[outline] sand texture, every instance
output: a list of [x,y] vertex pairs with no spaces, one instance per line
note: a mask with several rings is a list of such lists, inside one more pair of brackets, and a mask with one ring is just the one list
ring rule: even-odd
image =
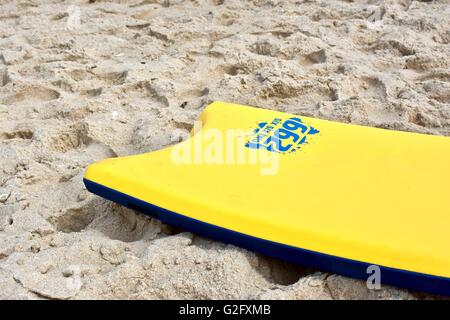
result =
[[415,299],[429,296],[385,286],[380,291],[369,291],[363,282],[281,262],[232,246],[209,240],[163,224],[88,193],[83,186],[82,177],[87,165],[100,159],[149,152],[177,142],[184,137],[205,105],[216,99],[320,118],[384,128],[440,135],[450,135],[450,1],[372,0],[363,1],[213,0],[55,1],[0,1],[0,298],[48,299],[109,298],[117,299],[210,298],[325,299]]

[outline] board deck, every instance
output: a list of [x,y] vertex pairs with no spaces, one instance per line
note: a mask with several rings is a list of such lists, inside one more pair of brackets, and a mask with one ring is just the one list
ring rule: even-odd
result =
[[84,180],[88,190],[103,197],[194,232],[282,259],[361,279],[368,278],[367,267],[374,264],[381,267],[381,282],[388,284],[450,296],[450,207],[448,182],[450,178],[450,138],[417,134],[345,124],[222,102],[214,102],[203,111],[201,128],[193,132],[190,138],[174,146],[144,154],[120,158],[107,159],[91,165],[86,172]]

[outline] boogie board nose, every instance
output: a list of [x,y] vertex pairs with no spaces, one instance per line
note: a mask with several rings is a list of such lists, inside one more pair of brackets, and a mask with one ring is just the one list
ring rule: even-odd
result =
[[87,180],[107,186],[109,178],[113,176],[117,175],[118,171],[115,170],[117,160],[113,159],[105,159],[89,165],[85,172],[84,176],[84,180]]

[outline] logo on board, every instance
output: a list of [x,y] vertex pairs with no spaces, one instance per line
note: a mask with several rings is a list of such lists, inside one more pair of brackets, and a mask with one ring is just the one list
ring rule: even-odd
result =
[[290,153],[295,152],[300,149],[303,145],[307,144],[310,137],[319,133],[319,130],[303,122],[300,117],[292,117],[287,119],[275,118],[269,122],[262,122],[258,123],[245,147],[252,149],[264,149],[271,152],[282,153]]

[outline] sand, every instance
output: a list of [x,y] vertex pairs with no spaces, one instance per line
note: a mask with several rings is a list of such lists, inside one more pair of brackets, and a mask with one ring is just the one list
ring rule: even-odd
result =
[[0,298],[47,299],[123,299],[206,298],[331,299],[412,299],[428,297],[418,293],[384,286],[377,291],[367,289],[364,282],[285,263],[232,246],[209,240],[165,225],[88,193],[82,183],[82,175],[88,164],[104,158],[149,152],[177,142],[184,137],[205,105],[216,99],[320,118],[384,128],[440,135],[450,135],[450,1],[370,0],[366,1],[208,0],[186,1],[179,0],[83,1],[2,1],[0,8]]

